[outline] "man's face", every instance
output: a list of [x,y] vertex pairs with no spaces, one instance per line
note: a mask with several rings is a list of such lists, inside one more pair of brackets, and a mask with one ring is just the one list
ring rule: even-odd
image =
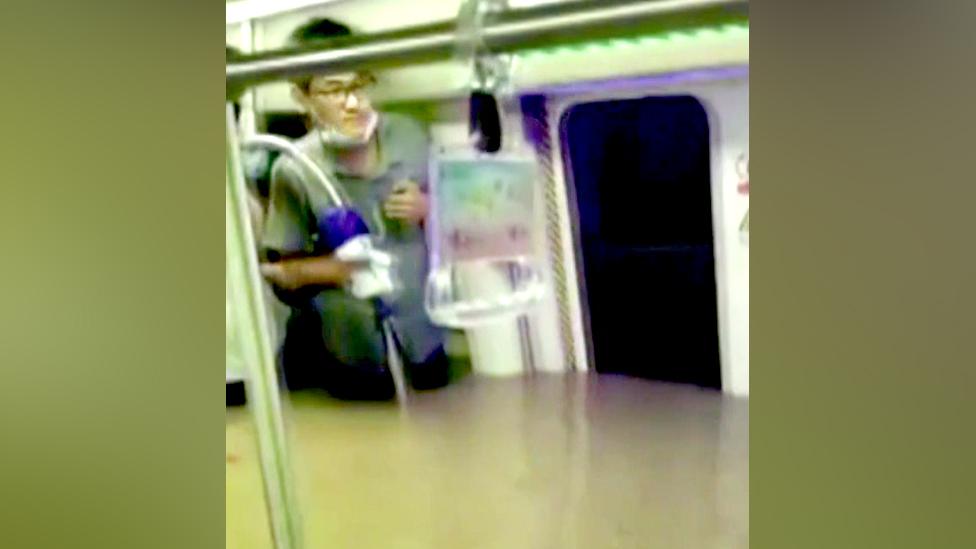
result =
[[320,127],[334,128],[349,137],[354,138],[362,135],[368,128],[374,110],[366,92],[375,81],[370,75],[357,73],[339,74],[312,78],[306,93],[302,93],[300,99]]

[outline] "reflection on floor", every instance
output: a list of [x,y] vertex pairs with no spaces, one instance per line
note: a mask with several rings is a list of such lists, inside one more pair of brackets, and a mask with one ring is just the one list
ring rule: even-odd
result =
[[[351,404],[335,402],[318,393],[292,394],[287,411],[309,548],[408,549],[524,549],[748,548],[748,401],[694,388],[621,377],[572,375],[499,380],[471,377],[440,391],[416,395],[403,413],[393,404]],[[270,548],[250,423],[241,409],[228,411],[227,446],[237,459],[227,463],[227,549]]]
[[226,549],[268,549],[273,547],[263,495],[263,487],[259,463],[257,457],[256,438],[250,416],[243,407],[228,408],[225,445],[226,449],[226,497],[225,501],[226,525]]

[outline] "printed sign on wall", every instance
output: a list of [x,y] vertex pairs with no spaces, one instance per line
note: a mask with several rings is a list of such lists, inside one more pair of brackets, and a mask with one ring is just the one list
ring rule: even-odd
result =
[[[748,198],[749,192],[749,168],[748,153],[742,153],[738,158],[736,164],[736,169],[738,178],[737,189],[738,193]],[[748,245],[749,229],[749,208],[747,204],[745,213],[742,220],[739,225],[740,240],[746,245]]]
[[516,157],[473,157],[443,158],[437,163],[433,194],[436,231],[433,238],[440,260],[445,262],[529,255],[533,253],[532,230],[534,189],[537,174],[535,160]]

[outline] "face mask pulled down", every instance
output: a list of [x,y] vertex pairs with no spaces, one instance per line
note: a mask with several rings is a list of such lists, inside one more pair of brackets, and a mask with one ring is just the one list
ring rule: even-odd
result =
[[325,145],[336,148],[351,148],[366,145],[370,140],[374,134],[378,125],[379,118],[379,114],[375,111],[370,114],[369,119],[363,131],[356,135],[351,136],[341,131],[335,126],[326,127],[318,130],[321,140]]

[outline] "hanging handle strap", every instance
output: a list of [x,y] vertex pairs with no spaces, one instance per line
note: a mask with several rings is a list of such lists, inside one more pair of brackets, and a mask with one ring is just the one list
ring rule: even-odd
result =
[[471,93],[469,101],[469,133],[476,148],[482,152],[495,153],[501,149],[502,141],[502,131],[501,114],[497,98],[498,93],[509,84],[512,65],[512,56],[491,55],[484,42],[483,31],[485,24],[495,16],[508,8],[507,0],[467,0],[461,4],[457,20],[457,55],[462,63],[468,64],[472,67]]

